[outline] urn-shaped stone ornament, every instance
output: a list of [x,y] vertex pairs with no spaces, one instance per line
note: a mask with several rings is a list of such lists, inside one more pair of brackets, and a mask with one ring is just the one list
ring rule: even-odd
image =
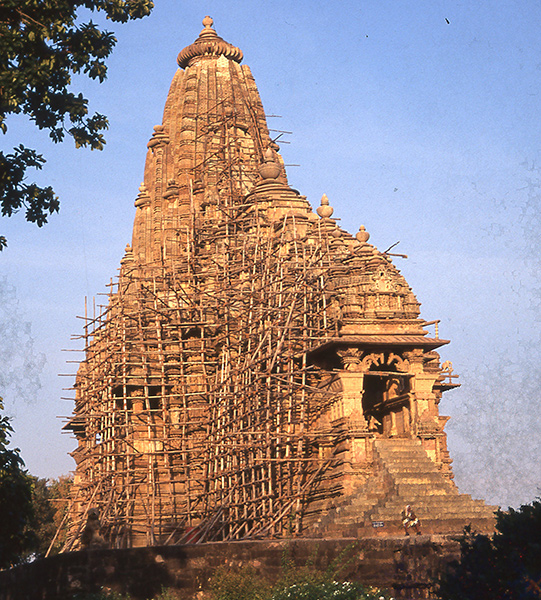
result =
[[329,205],[329,200],[326,194],[323,194],[321,200],[321,205],[317,209],[317,214],[322,218],[330,218],[335,210]]
[[274,154],[271,148],[266,148],[264,155],[264,163],[259,166],[259,173],[264,180],[271,179],[276,179],[279,175],[281,171],[280,165],[275,161]]
[[358,241],[362,244],[366,243],[370,237],[370,235],[366,230],[364,225],[360,225],[359,231],[355,236]]

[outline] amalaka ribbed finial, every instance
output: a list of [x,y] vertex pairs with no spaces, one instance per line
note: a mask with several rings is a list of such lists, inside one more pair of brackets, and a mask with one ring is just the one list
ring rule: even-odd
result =
[[143,181],[139,188],[139,193],[135,201],[135,206],[140,207],[149,206],[151,198],[145,185]]
[[242,51],[220,38],[212,27],[214,23],[213,19],[209,16],[205,16],[202,22],[204,28],[194,43],[188,46],[181,51],[178,56],[177,61],[181,68],[186,68],[194,58],[207,56],[224,56],[228,59],[241,63],[243,56]]

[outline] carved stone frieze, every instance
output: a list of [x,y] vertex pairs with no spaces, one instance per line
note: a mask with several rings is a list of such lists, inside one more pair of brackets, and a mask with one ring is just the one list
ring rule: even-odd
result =
[[360,361],[360,370],[364,372],[369,370],[373,367],[383,367],[387,366],[390,371],[396,368],[397,371],[402,372],[408,372],[409,368],[409,361],[392,352],[388,353],[384,352],[371,352],[365,354]]

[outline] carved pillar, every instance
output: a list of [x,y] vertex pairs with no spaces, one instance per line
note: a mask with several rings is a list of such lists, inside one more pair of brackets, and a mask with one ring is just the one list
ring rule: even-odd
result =
[[132,241],[132,246],[134,254],[138,262],[143,264],[150,259],[151,226],[152,218],[150,206],[151,199],[147,189],[143,182],[139,188],[139,193],[135,201],[136,213],[135,217]]
[[427,369],[425,363],[427,359],[426,353],[419,348],[408,353],[408,359],[415,374],[413,381],[414,401],[414,430],[428,456],[437,464],[441,464],[441,455],[439,438],[442,434],[437,405],[438,400],[434,391],[434,386],[440,374],[439,370]]
[[339,413],[342,417],[342,423],[345,428],[349,443],[349,448],[346,459],[353,469],[371,461],[372,455],[372,450],[370,442],[371,435],[368,430],[368,425],[364,416],[362,402],[364,378],[360,365],[361,351],[357,348],[349,347],[336,352],[341,359],[344,370],[336,372],[337,377],[341,385],[343,395],[339,401],[340,408]]

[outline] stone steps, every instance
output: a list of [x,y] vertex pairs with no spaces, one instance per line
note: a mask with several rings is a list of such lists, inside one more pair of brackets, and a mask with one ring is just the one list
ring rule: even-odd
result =
[[[375,490],[360,490],[341,505],[320,520],[319,526],[321,532],[334,533],[345,530],[371,535],[372,530],[379,535],[395,534],[402,532],[401,512],[406,504],[410,504],[421,521],[423,530],[434,532],[461,532],[464,526],[473,522],[481,530],[489,531],[493,526],[493,511],[497,508],[488,506],[481,500],[473,500],[469,494],[460,494],[454,483],[445,478],[423,449],[419,440],[403,439],[381,439],[375,441],[375,452],[385,473],[392,479],[391,491]],[[371,523],[384,523],[383,527],[374,529]]]
[[[460,518],[478,516],[486,516],[486,511],[478,508],[465,507],[458,508],[454,507],[451,507],[443,509],[439,508],[435,510],[430,508],[424,509],[422,510],[415,507],[415,513],[419,519],[423,520],[423,518]],[[396,510],[389,510],[384,508],[382,509],[378,509],[369,515],[371,521],[384,520],[397,520],[397,514]]]
[[404,462],[397,466],[394,465],[387,470],[397,476],[403,475],[406,476],[418,474],[426,474],[433,473],[433,470],[426,470],[426,467],[423,465],[413,465],[408,462]]
[[450,487],[448,483],[443,479],[441,474],[432,472],[433,473],[418,473],[398,474],[393,476],[393,478],[397,484],[406,485],[426,485],[432,488],[440,487],[449,493]]
[[396,495],[386,500],[384,504],[370,511],[369,517],[373,521],[399,520],[400,512],[406,504],[411,504],[421,521],[434,520],[469,520],[477,518],[485,519],[491,517],[492,510],[481,501],[476,501],[466,494],[460,494],[454,484],[445,478],[423,450],[418,440],[379,440],[374,443],[376,451],[395,483]]
[[[451,494],[447,496],[437,495],[439,496],[431,496],[429,492],[428,494],[423,494],[415,497],[415,499],[419,501],[420,506],[427,504],[428,501],[431,506],[455,504],[461,504],[465,502],[469,504],[476,504],[480,506],[485,506],[485,504],[482,500],[472,499],[469,494]],[[399,507],[403,498],[394,494],[393,496],[388,498],[386,504],[390,506],[394,504]]]

